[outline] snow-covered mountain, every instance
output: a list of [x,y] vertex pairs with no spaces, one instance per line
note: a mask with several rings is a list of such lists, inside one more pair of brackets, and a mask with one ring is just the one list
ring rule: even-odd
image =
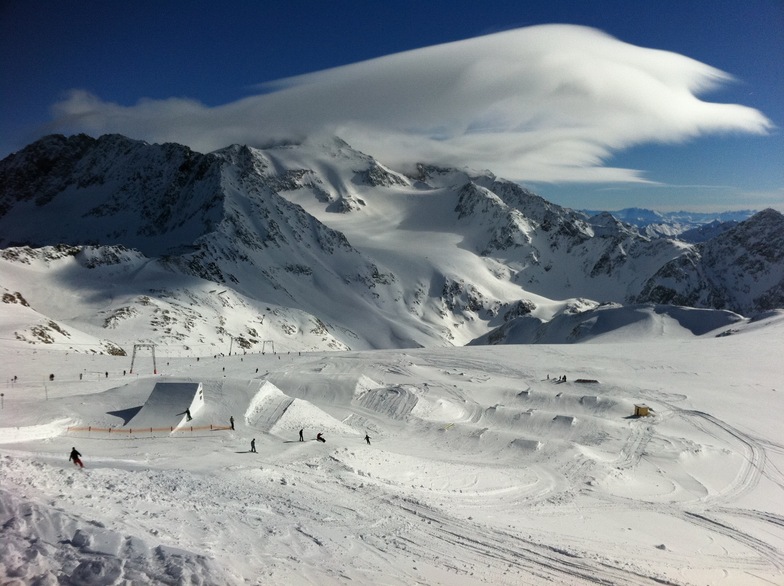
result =
[[712,238],[754,215],[757,211],[751,210],[742,210],[711,213],[689,212],[685,211],[663,212],[642,208],[625,208],[621,210],[612,211],[582,210],[589,216],[595,216],[604,213],[609,213],[619,220],[637,227],[641,233],[651,237],[676,237],[681,240],[692,243],[703,242]]
[[639,301],[704,307],[725,308],[741,313],[750,314],[768,309],[781,308],[784,304],[784,215],[769,208],[757,214],[750,219],[706,242],[697,245],[687,253],[667,263],[649,280],[638,297]]
[[[223,353],[248,350],[360,349],[467,344],[522,316],[543,322],[608,303],[669,303],[750,313],[784,305],[781,214],[768,209],[699,246],[670,238],[650,237],[606,212],[593,217],[552,204],[518,185],[487,173],[420,165],[407,177],[334,137],[256,149],[236,145],[205,155],[176,144],[154,145],[113,134],[98,138],[54,135],[40,140],[0,162],[0,279],[4,303],[0,315],[1,335],[27,342],[65,344],[76,349],[119,352],[133,342],[150,341],[166,345],[171,353]],[[145,331],[143,339],[129,339],[127,332]]]

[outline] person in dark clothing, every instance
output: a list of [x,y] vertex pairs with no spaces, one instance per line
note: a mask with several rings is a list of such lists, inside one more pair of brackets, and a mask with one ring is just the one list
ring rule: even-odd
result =
[[316,438],[318,442],[326,443],[326,440],[322,437],[322,433],[318,433]]
[[230,416],[230,424],[231,430],[235,430],[234,421],[234,420],[233,416]]
[[299,441],[302,442],[304,441],[303,435],[304,429],[300,429],[299,434]]
[[188,422],[192,420],[192,417],[189,409],[186,409],[185,414]]
[[367,444],[370,445],[370,438],[367,432],[364,438]]
[[251,442],[251,450],[249,450],[253,453],[256,453],[255,440],[255,438],[253,438]]
[[75,465],[79,465],[82,469],[84,466],[80,458],[81,458],[81,454],[77,451],[75,447],[72,447],[72,450],[69,457],[69,461],[73,461]]

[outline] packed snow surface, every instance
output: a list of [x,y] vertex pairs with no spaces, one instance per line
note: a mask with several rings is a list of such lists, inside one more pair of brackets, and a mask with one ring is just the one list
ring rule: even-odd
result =
[[[132,375],[128,357],[62,352],[1,341],[3,380],[0,426],[0,580],[1,584],[283,584],[478,584],[670,584],[755,585],[784,584],[784,438],[781,432],[784,323],[780,312],[699,335],[621,328],[605,341],[566,345],[518,345],[354,352],[236,354],[229,356],[157,356],[158,374],[153,374],[152,358],[140,351]],[[134,429],[134,422],[160,383],[176,383],[189,397],[159,404],[155,418],[178,426],[200,383],[204,402],[176,432]],[[67,461],[72,446],[83,454],[84,470]],[[634,417],[636,404],[648,405],[651,416]]]

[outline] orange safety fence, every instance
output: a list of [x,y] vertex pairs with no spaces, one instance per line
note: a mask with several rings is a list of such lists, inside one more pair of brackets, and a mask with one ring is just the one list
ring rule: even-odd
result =
[[189,432],[209,430],[213,431],[226,430],[231,430],[231,426],[222,426],[211,425],[207,426],[203,426],[157,427],[131,428],[127,429],[121,428],[104,428],[89,426],[68,426],[67,432],[94,432],[116,434],[151,433],[158,432]]

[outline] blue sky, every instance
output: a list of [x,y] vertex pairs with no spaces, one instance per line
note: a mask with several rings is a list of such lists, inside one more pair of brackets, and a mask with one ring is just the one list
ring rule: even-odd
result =
[[[772,207],[784,211],[784,4],[781,0],[533,1],[366,2],[286,0],[219,2],[141,0],[131,1],[0,2],[0,73],[3,79],[0,157],[50,132],[120,132],[153,142],[175,139],[201,151],[226,145],[206,143],[201,137],[262,143],[266,127],[272,139],[280,139],[289,119],[294,134],[321,129],[342,130],[348,142],[390,164],[400,163],[401,153],[490,169],[501,176],[520,181],[554,202],[574,207],[613,209],[635,206],[662,209],[718,210]],[[716,76],[702,64],[731,75],[709,91],[694,92],[705,102],[744,106],[716,111],[691,102],[675,106],[685,87]],[[634,87],[635,72],[655,70],[672,72],[652,98]],[[507,31],[554,23],[590,26],[615,38],[607,41],[575,28],[505,35]],[[572,85],[580,88],[565,100],[552,103],[552,97]],[[574,98],[596,91],[606,95],[589,103]],[[623,55],[628,78],[610,57],[614,54]],[[254,126],[254,131],[223,132],[223,128]],[[503,83],[505,77],[530,76],[532,80]],[[556,94],[546,92],[549,79],[560,84]],[[502,99],[488,103],[494,92],[503,92]],[[635,53],[632,46],[661,50]],[[525,97],[515,106],[508,106],[518,94]],[[507,73],[509,59],[519,59]],[[378,59],[403,52],[395,59]],[[579,125],[581,134],[568,134]]]

